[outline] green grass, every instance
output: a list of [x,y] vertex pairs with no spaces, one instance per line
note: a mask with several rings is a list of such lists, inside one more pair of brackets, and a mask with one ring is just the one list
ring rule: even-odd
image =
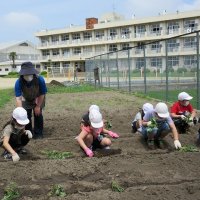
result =
[[42,151],[42,153],[46,155],[49,159],[65,159],[73,156],[74,155],[70,152],[60,152],[53,150],[45,150],[47,151]]
[[17,188],[17,187],[16,183],[12,182],[4,189],[4,198],[3,196],[2,200],[12,200],[16,199],[20,197],[20,194]]
[[106,91],[110,90],[110,89],[98,87],[95,88],[94,86],[86,84],[80,84],[82,85],[78,85],[63,87],[65,86],[61,87],[61,86],[48,85],[48,92],[49,94],[62,93],[69,93],[86,92],[102,91]]
[[12,97],[13,99],[14,95],[14,89],[2,89],[4,90],[0,90],[0,107],[2,107],[11,100]]

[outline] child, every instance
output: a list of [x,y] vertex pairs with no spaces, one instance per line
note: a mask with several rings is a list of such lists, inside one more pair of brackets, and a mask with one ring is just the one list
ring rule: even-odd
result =
[[[16,107],[18,108],[15,108],[12,115],[12,119],[4,126],[0,139],[0,146],[2,146],[5,150],[3,154],[4,158],[7,159],[12,159],[14,163],[15,162],[18,162],[20,159],[18,153],[25,153],[23,147],[28,143],[30,138],[32,138],[32,134],[29,130],[25,130],[25,124],[26,126],[29,122],[29,120],[27,117],[27,112],[24,108],[20,107]],[[22,150],[22,152],[19,151]]]
[[174,144],[176,149],[181,148],[181,144],[179,141],[178,137],[178,133],[174,124],[174,123],[169,114],[167,105],[164,103],[160,102],[156,104],[155,109],[148,112],[144,115],[142,125],[143,123],[142,130],[142,134],[147,141],[147,144],[150,149],[154,149],[155,147],[155,142],[154,144],[155,141],[162,150],[164,148],[163,139],[171,130],[173,135],[174,140]]
[[143,118],[146,113],[147,112],[151,110],[153,110],[153,105],[149,103],[145,103],[142,108],[135,116],[134,120],[132,122],[132,132],[135,133],[138,131],[141,132],[142,130],[142,122]]
[[193,109],[192,105],[190,104],[190,100],[194,97],[191,97],[188,93],[184,92],[180,92],[178,96],[178,101],[173,104],[171,108],[171,116],[174,122],[176,127],[177,127],[179,133],[186,133],[186,132],[189,127],[194,125],[193,121],[196,116],[196,109]]
[[[83,117],[81,125],[81,131],[77,138],[77,140],[80,146],[84,151],[88,157],[93,157],[94,153],[92,152],[97,148],[109,148],[111,144],[111,140],[109,138],[105,137],[105,134],[107,134],[113,138],[118,138],[119,136],[118,134],[108,130],[104,128],[104,125],[101,113],[96,109],[92,109],[85,115],[84,116],[86,117]],[[87,119],[86,115],[88,115],[88,121],[84,122],[84,118]]]

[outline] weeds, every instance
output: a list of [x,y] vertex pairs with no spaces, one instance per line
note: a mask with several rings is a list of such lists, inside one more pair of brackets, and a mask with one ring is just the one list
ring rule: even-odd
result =
[[184,145],[186,146],[182,146],[179,150],[181,152],[199,152],[199,149],[193,145]]
[[60,152],[53,150],[52,151],[48,150],[46,151],[42,151],[43,154],[48,155],[46,156],[50,159],[63,159],[68,158],[73,156],[74,155],[70,152]]
[[112,191],[119,192],[124,192],[124,188],[121,187],[117,182],[113,181],[112,181],[111,185]]
[[2,200],[13,200],[19,197],[20,197],[19,190],[18,192],[16,183],[12,182],[5,188],[4,193],[4,198],[3,196]]
[[54,185],[53,186],[49,194],[49,196],[53,196],[56,197],[54,196],[61,197],[65,197],[67,195],[62,186],[60,185],[56,185],[58,184]]

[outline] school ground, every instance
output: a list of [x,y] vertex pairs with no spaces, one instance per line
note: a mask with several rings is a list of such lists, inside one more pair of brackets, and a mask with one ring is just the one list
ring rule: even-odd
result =
[[[131,121],[139,106],[141,106],[146,100],[129,95],[116,92],[98,92],[89,93],[51,94],[47,94],[47,101],[44,113],[45,125],[44,138],[40,140],[31,140],[25,148],[29,151],[27,155],[20,155],[21,159],[19,163],[13,165],[12,161],[6,161],[0,157],[0,197],[3,197],[3,192],[5,188],[11,181],[16,183],[18,189],[21,195],[20,200],[29,200],[58,199],[58,197],[50,197],[48,196],[53,186],[59,185],[63,188],[67,195],[64,199],[77,200],[101,200],[105,199],[114,200],[153,200],[158,199],[162,200],[189,199],[200,199],[200,152],[180,152],[175,150],[173,144],[173,140],[170,135],[165,138],[165,149],[148,150],[140,135],[131,133]],[[77,144],[75,138],[80,131],[80,123],[81,117],[88,109],[90,104],[95,104],[99,105],[105,119],[110,120],[112,124],[112,130],[120,134],[120,138],[116,139],[112,139],[112,146],[110,151],[97,151],[92,159],[85,156]],[[9,119],[15,104],[12,100],[5,107],[0,109],[0,128]],[[180,135],[180,142],[184,145],[188,144],[195,145],[196,137],[195,133],[197,128],[193,128],[189,133]],[[71,152],[73,156],[66,159],[49,159],[44,152],[55,150],[62,152]],[[118,191],[112,191],[112,183],[116,183]],[[119,187],[125,189],[122,192]]]

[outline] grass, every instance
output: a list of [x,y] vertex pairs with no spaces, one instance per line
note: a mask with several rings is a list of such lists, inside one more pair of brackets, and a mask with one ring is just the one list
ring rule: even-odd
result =
[[116,181],[112,181],[111,183],[111,187],[112,191],[119,192],[124,192],[124,188],[121,187]]
[[199,149],[193,145],[184,145],[186,146],[182,146],[179,150],[181,152],[199,152]]
[[73,156],[74,155],[70,152],[60,152],[53,150],[45,150],[47,151],[42,151],[42,153],[46,155],[49,159],[65,159]]
[[62,186],[57,184],[55,186],[54,184],[49,194],[49,196],[60,197],[65,197],[67,195]]
[[0,107],[2,107],[11,100],[12,97],[13,99],[14,95],[14,90],[12,89],[2,89],[4,90],[0,90]]
[[4,198],[3,196],[2,200],[12,200],[16,199],[20,197],[20,194],[17,188],[17,187],[16,183],[12,182],[5,188],[4,193]]

